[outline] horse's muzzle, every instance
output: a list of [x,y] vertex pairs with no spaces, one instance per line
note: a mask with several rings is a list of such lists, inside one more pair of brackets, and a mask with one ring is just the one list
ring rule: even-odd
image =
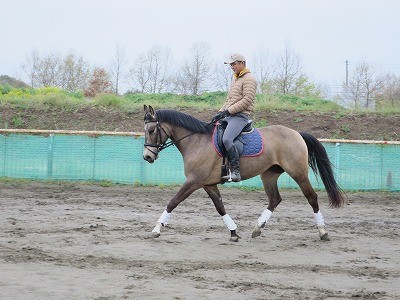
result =
[[150,163],[154,163],[155,159],[154,159],[149,155],[144,155],[143,158],[144,160]]

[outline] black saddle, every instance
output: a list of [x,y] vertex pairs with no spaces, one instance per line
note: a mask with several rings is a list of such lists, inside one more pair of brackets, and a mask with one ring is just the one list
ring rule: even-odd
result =
[[[224,120],[220,120],[219,123],[216,128],[217,132],[216,131],[217,137],[217,145],[223,157],[227,157],[227,151],[223,143],[223,135],[226,128],[228,124],[228,122]],[[254,121],[250,120],[249,120],[247,124],[243,129],[240,135],[234,139],[234,144],[239,153],[240,156],[241,154],[242,156],[244,147],[243,134],[247,134],[253,132],[254,128],[252,122]]]

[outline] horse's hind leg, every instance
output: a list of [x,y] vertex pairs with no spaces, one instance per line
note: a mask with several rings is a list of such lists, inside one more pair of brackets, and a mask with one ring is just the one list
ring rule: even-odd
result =
[[237,242],[240,237],[238,236],[236,232],[237,226],[228,214],[226,213],[224,205],[222,201],[221,195],[217,185],[212,185],[214,186],[204,186],[204,189],[212,200],[214,204],[216,209],[222,218],[225,224],[231,232],[231,236],[230,241],[232,241]]
[[324,220],[322,213],[320,211],[318,201],[318,197],[311,184],[309,180],[308,175],[304,175],[299,177],[294,177],[294,180],[297,182],[301,189],[304,195],[313,209],[315,223],[319,231],[319,235],[321,240],[325,240],[328,241],[330,240],[328,234],[328,233],[325,227]]
[[269,200],[269,204],[267,208],[263,212],[258,219],[255,228],[253,229],[252,236],[253,238],[259,236],[261,233],[261,229],[264,228],[267,222],[271,216],[274,210],[282,200],[278,188],[277,183],[279,176],[285,171],[279,166],[273,166],[262,174],[261,173],[261,177],[265,191]]

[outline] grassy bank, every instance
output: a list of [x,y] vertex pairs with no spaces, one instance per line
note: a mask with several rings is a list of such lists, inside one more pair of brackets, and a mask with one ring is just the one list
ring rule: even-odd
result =
[[[13,88],[5,86],[0,86],[0,107],[9,106],[21,109],[49,109],[56,108],[67,111],[73,111],[80,108],[89,107],[100,107],[127,112],[135,111],[142,108],[144,104],[149,104],[156,108],[183,108],[206,109],[219,109],[227,96],[225,92],[215,92],[205,93],[201,95],[180,95],[168,93],[160,94],[144,94],[136,93],[123,95],[105,94],[99,95],[93,98],[85,98],[81,92],[72,93],[67,91],[52,87],[32,89],[22,88]],[[339,105],[331,101],[323,99],[305,98],[292,95],[280,95],[260,94],[256,96],[255,110],[290,110],[316,112],[355,113],[372,113],[368,110],[357,111],[346,109]],[[400,112],[400,107],[390,107],[388,108],[381,108],[373,113],[379,113],[388,114]]]

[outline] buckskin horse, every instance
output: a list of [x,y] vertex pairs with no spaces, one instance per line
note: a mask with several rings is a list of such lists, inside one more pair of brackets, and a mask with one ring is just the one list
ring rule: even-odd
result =
[[[333,174],[332,167],[324,147],[315,137],[307,133],[300,133],[284,126],[273,125],[258,129],[264,142],[262,151],[257,157],[240,157],[240,165],[242,180],[244,180],[260,175],[269,203],[267,207],[258,218],[252,233],[252,237],[258,237],[275,209],[282,200],[278,188],[277,182],[280,175],[285,172],[294,179],[307,199],[313,210],[315,223],[321,240],[329,240],[323,216],[320,210],[316,193],[312,187],[308,175],[309,165],[314,173],[319,174],[326,189],[331,207],[339,207],[343,205],[343,196]],[[155,111],[151,106],[144,105],[145,139],[143,157],[147,162],[152,163],[158,158],[160,151],[171,145],[175,145],[183,157],[186,180],[177,193],[169,202],[152,232],[153,237],[159,237],[163,226],[167,225],[172,211],[183,201],[196,190],[202,188],[206,191],[231,234],[230,241],[238,241],[237,226],[231,217],[227,214],[217,185],[221,183],[221,174],[222,158],[216,151],[211,137],[214,130],[214,124],[201,121],[187,114],[177,111],[164,109]]]

